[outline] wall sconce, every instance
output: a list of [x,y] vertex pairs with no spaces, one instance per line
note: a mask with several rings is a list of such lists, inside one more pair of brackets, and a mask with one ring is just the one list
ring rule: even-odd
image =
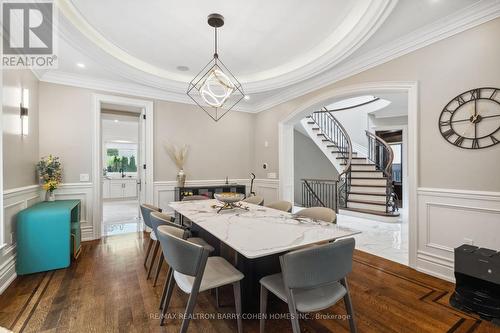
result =
[[20,107],[21,128],[21,132],[22,136],[27,136],[29,133],[29,120],[28,116],[29,102],[29,89],[22,89],[22,95]]

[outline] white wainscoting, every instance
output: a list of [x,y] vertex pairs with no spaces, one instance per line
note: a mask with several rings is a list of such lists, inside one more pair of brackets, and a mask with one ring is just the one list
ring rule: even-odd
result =
[[[161,208],[166,212],[172,213],[172,211],[169,207],[169,202],[175,201],[175,188],[177,185],[177,181],[156,181],[154,184],[154,200],[153,204]],[[254,193],[264,196],[265,202],[270,202],[278,200],[279,192],[279,180],[275,179],[254,179]],[[225,180],[221,179],[222,180],[190,180],[186,181],[186,186],[203,186],[220,185],[225,183]],[[247,195],[250,190],[250,179],[230,179],[228,183],[235,183],[246,186]]]
[[417,269],[430,274],[447,280],[454,281],[454,248],[466,243],[482,247],[500,250],[500,192],[486,192],[428,188],[418,188],[418,234]]
[[57,200],[62,200],[77,199],[81,200],[81,219],[80,221],[82,237],[82,241],[86,241],[95,239],[94,227],[92,218],[93,216],[93,184],[89,182],[84,183],[63,183],[54,193]]
[[0,249],[0,295],[12,282],[16,277],[15,267],[16,263],[16,253],[15,234],[16,216],[18,212],[40,201],[41,191],[39,185],[33,185],[31,186],[23,187],[6,190],[3,194],[4,206],[3,215],[4,213],[4,224],[5,246]]

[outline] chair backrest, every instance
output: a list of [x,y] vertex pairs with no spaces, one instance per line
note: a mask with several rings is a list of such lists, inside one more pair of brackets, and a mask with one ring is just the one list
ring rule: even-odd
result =
[[150,217],[150,214],[153,212],[161,212],[161,209],[152,205],[148,204],[141,204],[140,209],[141,209],[141,213],[145,224],[150,228],[152,228]]
[[310,207],[312,208],[307,208],[300,211],[296,213],[296,216],[301,216],[332,223],[336,223],[336,215],[335,211],[329,208],[325,207]]
[[158,238],[160,242],[165,259],[168,264],[173,270],[186,275],[197,277],[202,275],[205,267],[209,252],[208,250],[201,246],[182,239],[184,232],[182,229],[170,226],[163,225],[158,227]]
[[181,238],[185,239],[187,237],[187,233],[188,233],[186,229],[180,225],[174,223],[175,219],[176,218],[164,213],[154,212],[150,214],[152,228],[155,233],[158,239],[158,237],[157,228],[162,225],[166,225],[178,228],[184,231],[185,235]]
[[182,201],[186,201],[201,200],[206,200],[210,199],[206,196],[200,195],[193,195],[189,196],[184,196],[182,200]]
[[292,203],[291,203],[287,201],[276,201],[269,204],[265,205],[266,207],[275,209],[286,212],[291,212],[293,207]]
[[284,281],[286,286],[291,289],[301,288],[305,289],[317,287],[338,281],[346,276],[352,269],[352,259],[355,243],[354,238],[348,238],[323,245],[310,247],[288,253],[280,257],[281,267]]
[[246,198],[243,200],[241,201],[248,203],[259,205],[263,205],[264,201],[264,198],[261,196],[256,195],[254,196],[250,196]]

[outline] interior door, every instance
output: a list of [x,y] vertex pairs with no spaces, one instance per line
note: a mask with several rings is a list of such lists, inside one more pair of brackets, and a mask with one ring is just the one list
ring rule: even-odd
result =
[[139,133],[138,156],[138,161],[137,165],[138,169],[137,176],[138,174],[137,187],[137,191],[139,200],[139,204],[145,203],[146,199],[146,184],[145,184],[147,169],[145,154],[146,150],[145,148],[146,140],[146,116],[145,109],[143,109],[140,116],[139,125]]

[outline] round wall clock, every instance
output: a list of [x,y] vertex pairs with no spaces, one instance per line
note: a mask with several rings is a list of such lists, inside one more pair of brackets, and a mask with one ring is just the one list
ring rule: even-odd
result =
[[500,88],[478,88],[467,91],[459,95],[453,99],[446,105],[441,113],[439,120],[439,128],[442,135],[447,141],[458,147],[466,149],[479,149],[489,147],[500,143]]

